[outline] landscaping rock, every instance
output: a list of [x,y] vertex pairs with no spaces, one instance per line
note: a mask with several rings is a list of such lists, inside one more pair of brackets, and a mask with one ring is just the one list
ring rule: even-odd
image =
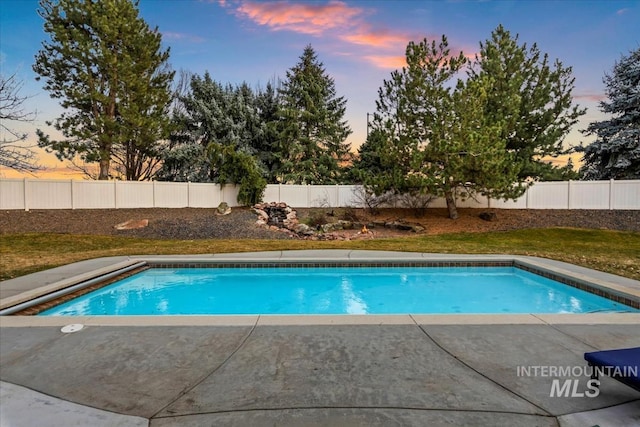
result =
[[335,223],[330,223],[324,224],[321,226],[321,230],[325,233],[329,233],[334,231],[341,230],[343,229],[343,225],[341,223],[337,222]]
[[315,231],[307,225],[302,223],[300,223],[295,226],[294,231],[299,234],[306,235],[311,235],[315,234]]
[[479,214],[480,219],[491,222],[497,220],[497,214],[494,212],[483,212]]
[[137,229],[147,227],[149,222],[147,218],[142,220],[129,220],[125,222],[116,225],[113,227],[117,230],[126,230]]
[[216,210],[216,214],[219,215],[227,215],[231,213],[231,207],[225,202],[221,202],[217,208]]

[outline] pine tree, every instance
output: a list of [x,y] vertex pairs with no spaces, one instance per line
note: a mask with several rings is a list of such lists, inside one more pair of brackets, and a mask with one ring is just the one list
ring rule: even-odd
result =
[[537,178],[552,174],[553,164],[543,159],[548,156],[556,157],[569,151],[562,146],[564,138],[581,115],[585,114],[585,110],[572,105],[574,84],[571,67],[564,67],[558,59],[551,65],[547,54],[542,54],[535,43],[530,49],[524,44],[518,45],[518,36],[512,37],[510,33],[500,25],[493,31],[490,39],[480,44],[480,50],[469,73],[469,79],[479,79],[490,78],[491,86],[487,92],[487,102],[485,108],[485,124],[489,126],[497,125],[501,126],[501,137],[507,140],[506,149],[515,154],[515,161],[521,165],[519,179]]
[[278,123],[279,103],[276,82],[269,81],[264,90],[259,89],[256,98],[256,106],[259,118],[262,128],[262,132],[253,140],[252,147],[255,151],[259,164],[265,171],[269,183],[277,183],[277,172],[280,168],[279,159],[276,150],[277,150],[279,137],[278,132]]
[[600,102],[600,110],[604,113],[611,115],[610,119],[591,123],[584,134],[596,136],[596,140],[587,146],[578,149],[584,153],[583,158],[584,164],[581,171],[586,179],[640,179],[640,47],[627,56],[623,56],[621,60],[614,65],[612,74],[606,74],[603,80],[606,86],[606,93],[608,100]]
[[372,135],[376,135],[376,139],[371,141],[371,148],[379,150],[378,157],[368,156],[381,166],[373,170],[364,181],[377,195],[389,191],[399,194],[413,194],[417,196],[431,194],[445,197],[451,219],[457,219],[456,196],[462,190],[468,198],[477,193],[493,197],[514,198],[522,194],[523,188],[517,185],[519,168],[506,148],[505,138],[501,137],[501,127],[497,124],[485,125],[484,115],[489,96],[488,91],[493,83],[489,77],[459,81],[453,90],[450,85],[467,61],[463,54],[451,55],[447,40],[444,35],[439,43],[425,39],[421,43],[410,42],[406,51],[407,66],[392,73],[391,78],[380,87]]
[[144,165],[157,156],[159,149],[157,144],[167,136],[169,119],[166,111],[171,100],[170,85],[174,74],[168,67],[169,50],[161,50],[161,34],[156,29],[152,30],[139,15],[137,4],[127,0],[41,0],[39,13],[44,19],[44,29],[51,39],[43,42],[43,48],[38,52],[33,69],[45,83],[44,87],[52,97],[60,99],[65,112],[51,124],[65,137],[61,140],[53,140],[39,130],[39,144],[56,154],[60,159],[71,159],[78,155],[87,163],[98,162],[100,167],[98,179],[109,179],[112,160],[119,165],[126,179],[142,179],[152,172],[154,165]]
[[261,139],[264,127],[259,116],[256,97],[250,87],[245,83],[235,87],[229,84],[225,85],[213,80],[209,74],[205,73],[204,77],[192,76],[189,94],[180,97],[180,103],[175,110],[174,125],[170,148],[163,154],[164,163],[158,174],[159,179],[173,181],[215,182],[222,184],[240,184],[239,202],[249,204],[257,202],[262,196],[266,183],[263,170],[256,159],[254,145]]
[[344,141],[352,132],[345,120],[346,98],[337,96],[334,81],[326,72],[312,47],[308,45],[304,50],[299,62],[286,73],[286,78],[280,90],[279,134],[280,142],[277,151],[279,165],[278,178],[283,183],[330,184],[339,182],[341,173],[341,162],[348,158],[350,145]]

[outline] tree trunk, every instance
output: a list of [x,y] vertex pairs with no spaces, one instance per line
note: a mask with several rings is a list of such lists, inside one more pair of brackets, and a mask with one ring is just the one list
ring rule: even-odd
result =
[[99,173],[98,180],[107,180],[109,179],[109,175],[110,159],[108,158],[101,158],[99,164],[100,169]]
[[454,220],[458,218],[457,208],[456,208],[454,196],[452,191],[451,190],[447,190],[446,192],[445,190],[445,197],[449,214],[449,218]]

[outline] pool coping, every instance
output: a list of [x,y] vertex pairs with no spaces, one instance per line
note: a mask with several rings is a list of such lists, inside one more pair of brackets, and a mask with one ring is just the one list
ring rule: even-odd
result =
[[[0,299],[0,311],[43,295],[76,285],[144,263],[151,266],[178,266],[211,267],[219,265],[248,266],[303,265],[420,265],[445,266],[511,265],[556,279],[560,279],[564,283],[636,307],[640,307],[640,281],[626,278],[558,261],[536,257],[515,255],[468,255],[356,250],[298,250],[292,251],[247,252],[226,254],[174,255],[167,256],[147,255],[95,259],[93,263],[82,262],[56,268],[56,275],[62,278],[49,284],[44,280],[49,270],[6,281],[0,282],[0,290],[7,289],[13,293]],[[0,326],[60,326],[72,323],[99,325],[217,325],[242,326],[251,324],[292,325],[413,324],[417,323],[434,324],[502,324],[557,323],[575,324],[594,323],[640,323],[640,313],[534,314],[503,314],[363,315],[250,315],[231,316],[221,315],[199,316],[188,315],[162,316],[0,316]]]

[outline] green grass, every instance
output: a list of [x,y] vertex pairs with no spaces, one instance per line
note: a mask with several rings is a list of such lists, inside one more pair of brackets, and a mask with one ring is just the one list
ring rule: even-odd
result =
[[561,228],[503,232],[446,234],[434,236],[422,236],[400,239],[387,239],[356,241],[244,240],[157,240],[104,236],[83,236],[51,233],[2,235],[0,242],[0,281],[62,265],[91,258],[120,255],[165,254],[198,254],[277,250],[312,249],[362,249],[437,253],[530,255],[560,260],[635,279],[640,281],[640,233]]

